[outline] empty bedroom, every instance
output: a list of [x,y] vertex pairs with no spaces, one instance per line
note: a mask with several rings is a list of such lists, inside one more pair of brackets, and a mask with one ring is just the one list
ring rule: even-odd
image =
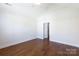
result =
[[79,3],[38,3],[40,4],[32,3],[0,3],[0,56],[79,56]]

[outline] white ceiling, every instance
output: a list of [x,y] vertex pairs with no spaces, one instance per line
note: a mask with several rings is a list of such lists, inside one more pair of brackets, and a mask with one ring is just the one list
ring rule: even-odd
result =
[[[4,10],[5,13],[6,13],[6,11],[8,11],[8,13],[13,13],[14,14],[14,13],[18,15],[19,14],[19,15],[27,16],[27,17],[33,17],[34,18],[34,17],[38,17],[39,15],[44,13],[48,11],[62,11],[62,10],[70,10],[70,11],[72,10],[78,12],[79,9],[79,4],[78,3],[74,3],[72,4],[72,3],[40,3],[40,4],[34,4],[34,3],[10,3],[8,5],[4,3],[0,3],[0,8],[3,8],[2,10]],[[0,10],[1,10],[1,9]]]

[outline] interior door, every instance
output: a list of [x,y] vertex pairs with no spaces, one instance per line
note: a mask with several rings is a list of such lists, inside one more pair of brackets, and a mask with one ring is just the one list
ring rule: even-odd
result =
[[47,51],[49,47],[49,22],[45,23],[43,25],[43,47],[44,55],[48,54],[47,53]]

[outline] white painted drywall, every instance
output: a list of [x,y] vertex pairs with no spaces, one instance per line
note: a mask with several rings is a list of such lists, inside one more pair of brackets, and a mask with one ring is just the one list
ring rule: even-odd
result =
[[36,38],[36,18],[40,12],[37,11],[39,11],[38,8],[29,3],[25,4],[19,3],[21,4],[18,3],[14,4],[13,4],[9,6],[10,5],[0,4],[0,48],[2,48],[16,44],[26,41],[31,40]]
[[79,4],[56,4],[54,5],[53,3],[53,6],[49,6],[49,7],[48,11],[43,14],[41,14],[41,15],[38,19],[38,27],[37,25],[38,32],[38,36],[39,38],[43,38],[43,23],[47,21],[50,22],[50,40],[53,41],[61,43],[70,45],[79,47],[79,10],[78,12],[79,8]]

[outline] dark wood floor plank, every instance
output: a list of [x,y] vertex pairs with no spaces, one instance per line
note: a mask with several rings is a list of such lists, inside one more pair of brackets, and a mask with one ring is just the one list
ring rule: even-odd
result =
[[55,42],[48,42],[50,43],[46,45],[45,41],[40,39],[36,39],[32,40],[25,42],[15,45],[11,46],[6,48],[0,49],[0,56],[67,56],[65,55],[70,56],[68,55],[73,56],[77,56],[75,55],[79,56],[79,48],[67,45]]

